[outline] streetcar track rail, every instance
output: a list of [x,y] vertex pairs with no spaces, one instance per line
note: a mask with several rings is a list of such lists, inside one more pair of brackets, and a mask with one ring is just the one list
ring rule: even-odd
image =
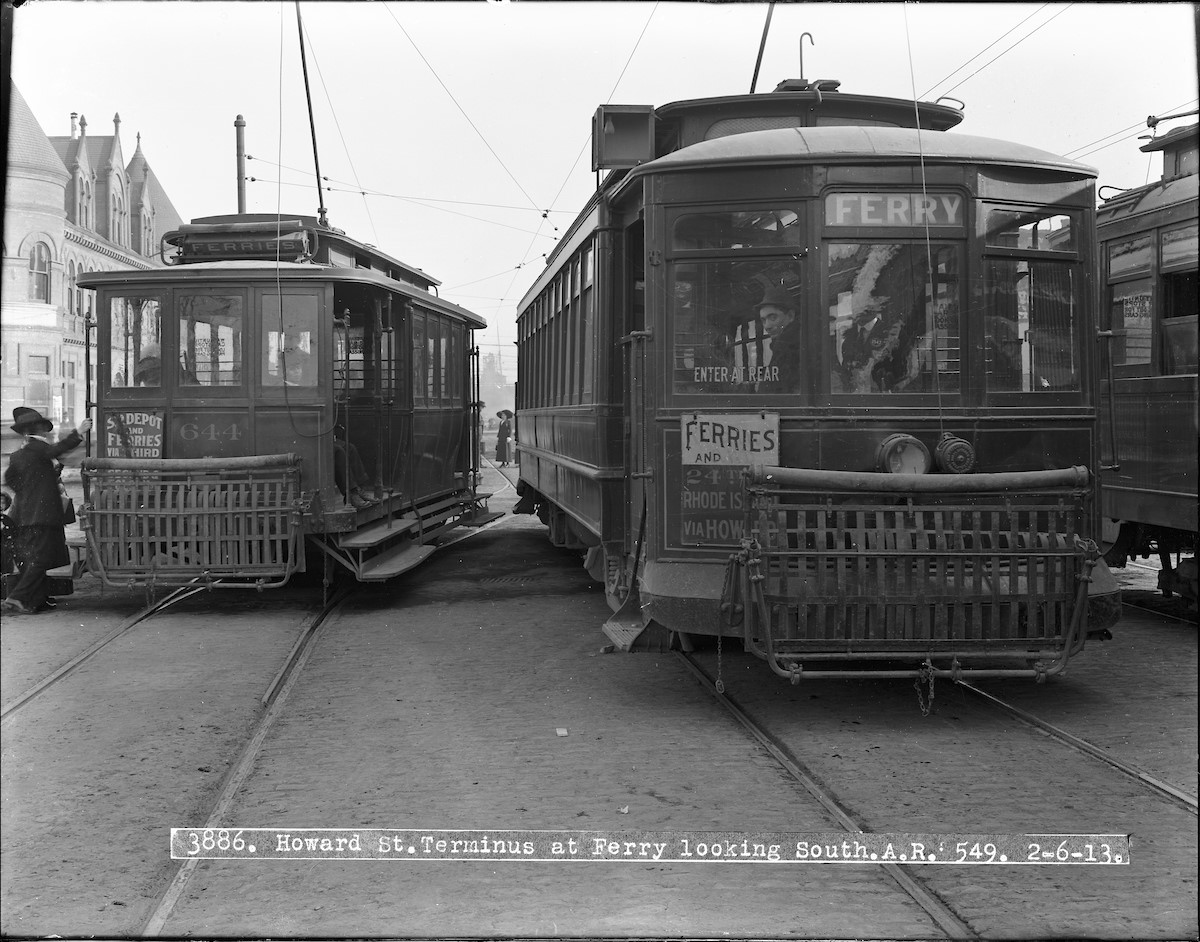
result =
[[1197,625],[1197,618],[1166,612],[1141,604],[1123,600],[1121,605],[1139,612],[1161,618],[1194,626]]
[[114,629],[56,670],[0,708],[0,722],[8,721],[20,709],[51,687],[72,674],[108,645],[142,622],[183,600],[208,589],[208,583],[201,585],[191,585],[180,587],[161,599],[148,605],[123,621]]
[[[216,829],[222,826],[237,794],[253,769],[255,760],[275,722],[284,711],[289,696],[298,681],[309,658],[331,622],[331,618],[353,592],[353,587],[346,587],[334,593],[303,629],[280,670],[274,677],[262,699],[265,709],[258,718],[248,739],[222,782],[204,827]],[[153,910],[140,935],[144,937],[154,937],[159,935],[187,888],[200,858],[190,858],[180,863],[171,880],[157,899]]]
[[[674,653],[701,684],[763,747],[847,832],[854,834],[868,833],[841,804],[834,793],[823,784],[805,767],[722,692],[718,690],[714,681],[691,656],[683,652]],[[880,865],[885,873],[952,939],[977,939],[982,937],[941,898],[908,872],[904,865],[885,862]]]
[[981,698],[993,707],[1048,735],[1053,739],[1097,760],[1126,776],[1144,785],[1157,794],[1183,807],[1194,815],[1198,813],[1197,798],[1131,764],[1119,759],[1100,747],[1049,723],[965,681],[958,681],[958,686]]

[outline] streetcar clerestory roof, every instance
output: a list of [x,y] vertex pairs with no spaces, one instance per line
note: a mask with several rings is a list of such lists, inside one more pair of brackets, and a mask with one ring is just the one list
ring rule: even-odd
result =
[[282,274],[290,286],[299,283],[332,281],[369,285],[401,295],[436,311],[462,319],[477,330],[488,326],[485,319],[471,311],[410,284],[393,279],[381,272],[371,269],[335,267],[312,262],[281,262],[258,260],[224,260],[143,270],[130,270],[87,273],[78,277],[77,282],[81,288],[92,289],[108,286],[161,286],[177,284],[224,284],[275,283]]
[[691,145],[632,168],[618,189],[623,189],[640,177],[658,172],[715,167],[725,164],[748,165],[788,164],[903,163],[919,162],[962,163],[1058,170],[1095,178],[1097,169],[1027,145],[970,135],[903,128],[851,126],[828,126],[760,130],[725,136]]

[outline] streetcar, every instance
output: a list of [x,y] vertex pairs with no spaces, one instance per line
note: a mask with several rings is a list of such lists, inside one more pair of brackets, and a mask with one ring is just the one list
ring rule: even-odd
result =
[[87,546],[87,568],[108,586],[200,585],[222,588],[276,588],[320,558],[327,581],[340,570],[363,582],[382,581],[412,568],[433,552],[433,541],[449,527],[486,519],[486,497],[476,489],[477,358],[471,332],[486,326],[480,316],[436,296],[437,280],[328,224],[322,216],[242,214],[203,217],[162,236],[162,268],[90,273],[79,284],[96,291],[96,453],[81,461],[84,498],[80,522]]
[[520,474],[516,512],[537,513],[554,544],[578,551],[614,610],[604,629],[616,650],[683,648],[732,638],[794,682],[802,676],[1052,676],[1092,637],[1106,637],[1119,612],[1119,591],[1099,552],[1094,169],[1027,146],[949,132],[964,118],[958,101],[918,102],[842,92],[838,81],[798,79],[766,93],[681,101],[663,106],[601,105],[593,116],[593,170],[607,173],[521,301],[518,314]]
[[1101,470],[1101,507],[1113,538],[1104,558],[1114,567],[1124,567],[1129,559],[1157,555],[1161,562],[1159,589],[1166,595],[1178,594],[1196,606],[1198,591],[1195,552],[1197,541],[1197,312],[1200,307],[1197,288],[1198,125],[1192,123],[1149,141],[1141,151],[1163,153],[1163,172],[1160,180],[1104,198],[1108,187],[1101,187],[1097,223],[1104,296],[1101,307],[1109,344],[1106,376],[1103,383],[1102,430],[1107,426]]

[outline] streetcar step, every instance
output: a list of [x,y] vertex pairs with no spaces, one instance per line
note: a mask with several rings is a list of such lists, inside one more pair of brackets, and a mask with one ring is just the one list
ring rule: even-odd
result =
[[338,540],[338,545],[345,549],[364,549],[376,546],[400,535],[404,535],[418,527],[418,522],[410,513],[403,516],[381,521]]
[[480,527],[497,519],[504,516],[504,512],[483,511],[473,514],[468,514],[462,521],[463,525],[469,527]]
[[374,557],[362,565],[358,578],[363,582],[383,581],[406,572],[415,567],[435,551],[436,547],[428,544],[410,544],[400,546]]
[[602,629],[612,642],[616,651],[627,652],[632,650],[635,642],[645,629],[641,620],[621,620],[614,617],[602,624]]

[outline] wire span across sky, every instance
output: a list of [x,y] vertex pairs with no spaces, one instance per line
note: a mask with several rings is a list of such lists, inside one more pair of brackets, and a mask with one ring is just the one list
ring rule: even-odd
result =
[[[328,221],[439,279],[442,296],[478,312],[491,324],[484,338],[513,373],[516,305],[597,181],[587,162],[592,114],[600,103],[659,105],[687,98],[745,94],[762,40],[768,4],[672,2],[306,3],[300,4]],[[1148,115],[1170,113],[1196,99],[1195,21],[1191,5],[1176,3],[1075,3],[1023,4],[776,3],[756,85],[760,94],[800,74],[799,36],[806,32],[803,78],[838,78],[844,92],[926,98],[950,94],[966,103],[961,133],[1017,141],[1095,165],[1102,185],[1139,186],[1156,165],[1138,149]],[[184,219],[236,210],[234,118],[245,115],[247,149],[259,159],[247,192],[249,211],[317,215],[318,198],[293,1],[171,4],[133,0],[39,0],[14,10],[12,77],[48,135],[68,133],[70,112],[87,115],[90,133],[109,134],[117,111],[127,160],[138,133],[151,166]]]

